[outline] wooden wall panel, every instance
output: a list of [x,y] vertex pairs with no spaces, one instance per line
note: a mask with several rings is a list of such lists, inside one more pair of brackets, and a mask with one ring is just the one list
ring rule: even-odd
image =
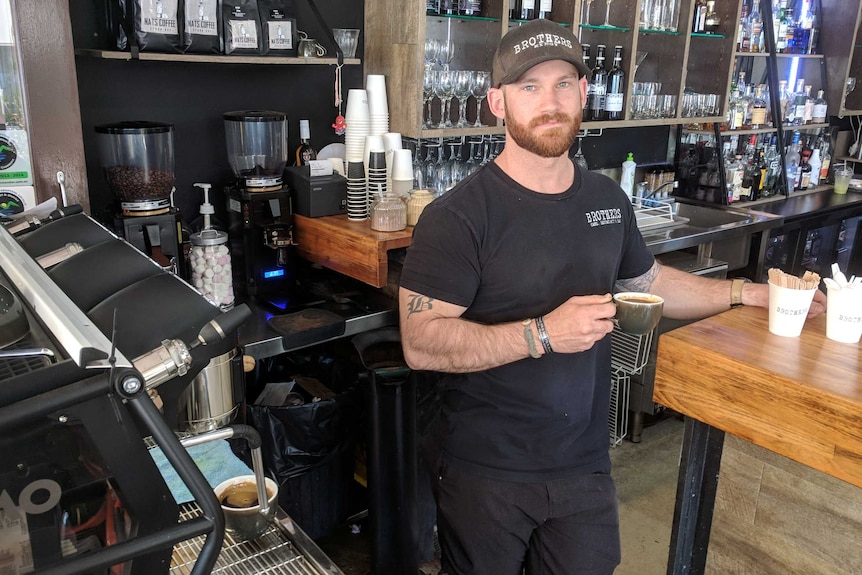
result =
[[725,443],[706,572],[715,575],[811,575],[845,575],[862,573],[862,490],[729,434]]
[[60,190],[57,180],[57,171],[63,171],[66,178],[66,190],[69,203],[80,203],[89,212],[88,185],[82,133],[80,108],[68,0],[14,0],[13,5],[19,43],[32,158],[33,173],[37,199],[43,201],[53,196],[60,202]]

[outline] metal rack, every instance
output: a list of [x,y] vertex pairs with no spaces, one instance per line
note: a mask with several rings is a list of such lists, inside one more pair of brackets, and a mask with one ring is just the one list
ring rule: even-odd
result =
[[675,199],[649,199],[633,198],[633,204],[634,210],[639,230],[644,231],[679,225],[689,222],[688,219],[677,215],[676,204]]
[[628,433],[628,414],[631,376],[640,373],[649,361],[649,354],[655,332],[655,329],[643,336],[628,334],[615,327],[611,335],[611,394],[609,414],[609,425],[610,441],[612,446],[618,446]]
[[[301,531],[283,511],[279,508],[274,522],[264,534],[254,540],[239,542],[235,541],[229,533],[225,534],[224,542],[217,561],[211,573],[217,575],[256,575],[265,573],[271,575],[343,575],[342,571],[332,564],[313,542]],[[172,557],[170,574],[175,575],[188,575],[196,561],[204,541],[204,537],[196,537],[175,545]],[[180,519],[184,521],[199,516],[200,512],[195,503],[188,503],[181,506]]]

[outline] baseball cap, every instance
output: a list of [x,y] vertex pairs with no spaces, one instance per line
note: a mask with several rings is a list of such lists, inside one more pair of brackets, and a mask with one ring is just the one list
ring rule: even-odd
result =
[[564,60],[576,66],[580,75],[590,78],[590,70],[584,63],[580,44],[570,30],[546,19],[535,19],[511,30],[501,39],[494,56],[492,74],[492,83],[495,87],[515,81],[528,70],[538,64],[552,60]]

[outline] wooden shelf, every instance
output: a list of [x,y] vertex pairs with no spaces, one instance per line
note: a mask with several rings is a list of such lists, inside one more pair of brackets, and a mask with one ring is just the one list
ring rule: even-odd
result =
[[[776,132],[777,128],[773,127],[769,128],[740,130],[730,130],[720,131],[720,136],[749,135]],[[784,130],[791,132],[795,130],[801,130],[801,131],[818,129],[830,127],[828,123],[820,123],[816,124],[809,124],[797,126],[784,126]],[[701,135],[714,135],[713,130],[686,130],[690,133]]]
[[379,232],[371,229],[370,220],[358,221],[349,220],[346,215],[341,215],[312,218],[294,215],[294,229],[298,255],[308,260],[378,288],[387,286],[388,275],[388,251],[409,246],[412,240],[413,227],[409,226],[403,230],[395,232]]
[[[190,62],[228,64],[313,65],[337,65],[337,59],[333,57],[315,58],[260,56],[249,55],[245,56],[194,54],[177,54],[146,52],[139,52],[135,59],[130,52],[86,49],[75,49],[75,55],[103,59],[131,61],[132,59],[151,61]],[[346,59],[342,61],[346,65],[356,65],[361,64],[361,60],[356,58]]]

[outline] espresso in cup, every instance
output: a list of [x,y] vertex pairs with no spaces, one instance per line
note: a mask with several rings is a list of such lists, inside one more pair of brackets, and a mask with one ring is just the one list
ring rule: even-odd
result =
[[613,295],[613,299],[617,309],[615,317],[617,324],[622,331],[634,335],[646,335],[654,329],[662,317],[663,305],[664,300],[659,296],[641,292],[624,292]]
[[221,483],[213,490],[221,506],[225,520],[225,529],[237,542],[254,539],[266,532],[274,516],[277,505],[278,487],[277,483],[269,478],[265,478],[265,488],[267,496],[268,509],[265,514],[261,512],[260,503],[258,499],[257,486],[254,475],[248,475],[231,478]]

